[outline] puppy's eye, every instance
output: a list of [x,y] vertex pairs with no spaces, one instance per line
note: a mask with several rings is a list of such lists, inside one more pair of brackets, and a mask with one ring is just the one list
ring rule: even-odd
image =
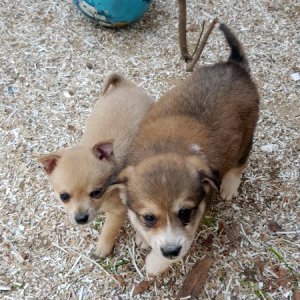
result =
[[103,189],[101,188],[96,190],[95,190],[90,193],[90,197],[92,198],[99,199],[103,194]]
[[148,215],[143,216],[144,220],[146,226],[150,228],[154,226],[156,222],[156,217],[153,215],[150,214]]
[[61,193],[60,195],[60,199],[64,202],[68,202],[68,201],[70,198],[70,194],[66,193]]
[[184,209],[179,210],[178,214],[178,218],[180,219],[183,224],[183,225],[187,225],[190,221],[191,217],[192,209],[188,209],[184,208]]

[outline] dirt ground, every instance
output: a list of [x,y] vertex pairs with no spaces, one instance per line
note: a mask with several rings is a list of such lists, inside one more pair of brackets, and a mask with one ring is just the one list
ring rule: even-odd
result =
[[[199,299],[299,299],[300,245],[300,192],[299,188],[300,152],[300,83],[295,74],[300,72],[299,1],[231,1],[188,1],[188,33],[191,46],[196,42],[202,20],[215,16],[227,24],[237,33],[245,48],[261,97],[261,115],[257,130],[253,149],[238,198],[229,202],[214,198],[189,254],[168,272],[141,288],[140,282],[147,281],[144,265],[145,252],[135,248],[133,231],[129,223],[124,226],[112,256],[98,261],[91,258],[102,223],[101,215],[95,224],[82,227],[71,225],[54,196],[41,167],[36,162],[37,155],[55,150],[63,146],[71,146],[79,140],[85,120],[99,95],[104,78],[111,72],[117,71],[136,81],[156,100],[168,89],[176,79],[187,76],[179,51],[177,32],[177,10],[175,1],[153,1],[150,9],[140,21],[126,28],[117,30],[105,29],[93,24],[77,12],[71,1],[1,0],[0,5],[0,90],[1,108],[0,229],[0,299],[174,299],[187,273],[199,259],[207,255],[215,257]],[[227,59],[228,53],[223,36],[215,29],[200,60],[203,65]]]

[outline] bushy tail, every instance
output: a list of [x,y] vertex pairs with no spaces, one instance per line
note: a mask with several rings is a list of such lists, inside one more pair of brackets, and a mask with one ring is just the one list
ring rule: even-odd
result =
[[116,86],[117,86],[122,83],[128,82],[124,77],[117,73],[111,73],[105,80],[102,89],[102,95],[104,95],[107,91],[111,85]]
[[223,33],[231,49],[231,51],[230,55],[228,59],[228,62],[239,65],[241,67],[247,70],[247,71],[251,71],[249,69],[248,61],[245,54],[242,46],[237,38],[231,30],[224,24],[220,24],[219,28]]

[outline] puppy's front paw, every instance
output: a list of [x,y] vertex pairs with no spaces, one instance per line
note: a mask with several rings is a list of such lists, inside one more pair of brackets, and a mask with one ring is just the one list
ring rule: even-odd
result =
[[224,176],[220,189],[220,195],[222,199],[227,200],[232,200],[232,198],[237,196],[238,194],[238,190],[240,183],[241,179],[240,176],[238,176],[229,172]]
[[109,241],[105,239],[100,237],[98,241],[94,255],[101,258],[108,256],[112,252],[114,245],[114,244]]
[[152,250],[147,256],[145,262],[146,270],[149,275],[154,275],[152,276],[158,275],[162,273],[168,269],[171,263],[171,262],[166,259],[164,259],[161,255],[157,254]]
[[136,245],[142,249],[149,249],[150,247],[143,237],[140,233],[136,232],[136,236],[135,239]]

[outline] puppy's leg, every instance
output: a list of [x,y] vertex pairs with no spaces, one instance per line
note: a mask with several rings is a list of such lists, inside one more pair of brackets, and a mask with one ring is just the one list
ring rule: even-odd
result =
[[125,207],[123,205],[118,195],[114,195],[113,197],[108,197],[103,204],[102,208],[106,213],[106,217],[96,248],[95,255],[99,257],[105,257],[111,253],[115,243],[116,239],[121,227],[123,224],[125,219],[126,213]]
[[240,184],[241,178],[242,173],[245,168],[245,164],[236,168],[233,168],[226,173],[223,178],[220,190],[220,194],[222,199],[226,200],[230,200],[238,195],[238,189]]
[[145,264],[147,273],[150,275],[157,275],[167,270],[172,263],[170,260],[165,259],[162,255],[158,254],[152,250],[147,256],[146,259]]
[[142,249],[148,249],[150,246],[149,245],[143,237],[139,232],[136,232],[136,236],[135,239],[136,245]]

